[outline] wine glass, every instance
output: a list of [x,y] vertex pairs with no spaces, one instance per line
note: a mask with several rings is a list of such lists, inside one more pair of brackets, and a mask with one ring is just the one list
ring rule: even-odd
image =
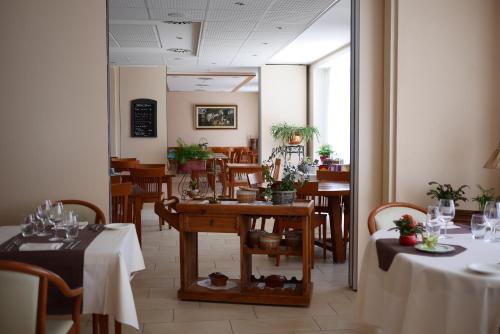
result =
[[498,242],[498,239],[496,237],[496,228],[498,224],[500,221],[500,202],[490,201],[485,204],[484,211],[484,215],[488,226],[491,230],[491,236],[484,241],[491,242]]
[[45,200],[43,204],[37,207],[36,213],[35,214],[37,218],[42,222],[38,226],[38,236],[50,236],[50,232],[48,231],[48,227],[50,223],[49,219],[51,214],[51,210],[52,204],[50,200]]
[[445,223],[445,231],[444,238],[446,239],[453,238],[447,234],[448,223],[454,218],[455,214],[455,208],[454,201],[451,199],[440,199],[439,202],[440,219]]
[[53,236],[48,240],[51,241],[59,241],[63,239],[57,235],[59,229],[60,231],[61,229],[61,224],[63,220],[64,212],[63,202],[59,202],[55,205],[57,206],[52,207],[51,212],[49,219],[53,226]]

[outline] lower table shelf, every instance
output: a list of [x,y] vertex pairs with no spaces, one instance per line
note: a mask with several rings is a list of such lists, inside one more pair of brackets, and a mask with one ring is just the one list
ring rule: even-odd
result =
[[247,287],[242,288],[240,280],[236,279],[231,279],[228,281],[235,282],[236,287],[225,290],[214,290],[200,286],[195,282],[186,288],[182,288],[178,290],[178,298],[184,300],[197,300],[223,302],[256,304],[277,305],[309,306],[312,292],[312,283],[310,283],[308,291],[304,291],[301,281],[294,281],[295,288],[262,288],[262,281],[257,279],[252,279],[252,281]]

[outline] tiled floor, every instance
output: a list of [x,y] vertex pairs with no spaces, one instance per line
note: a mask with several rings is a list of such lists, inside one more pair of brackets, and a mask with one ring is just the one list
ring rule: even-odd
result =
[[[179,287],[179,264],[178,233],[175,229],[159,231],[157,217],[150,208],[144,208],[143,213],[143,252],[147,269],[137,274],[132,283],[142,333],[147,334],[167,333],[172,334],[180,333],[185,334],[197,333],[210,334],[259,334],[274,333],[278,334],[339,333],[360,333],[360,328],[353,318],[353,301],[356,294],[347,288],[347,264],[333,265],[331,255],[325,264],[320,249],[316,249],[316,266],[312,273],[314,285],[312,302],[309,308],[248,305],[181,301],[176,298],[176,291]],[[239,265],[239,246],[237,236],[230,234],[217,234],[199,233],[199,247],[200,275],[206,275],[215,271],[220,271],[231,277],[238,277]],[[289,277],[293,275],[301,276],[300,259],[296,257],[282,258],[280,267],[275,267],[274,259],[258,255],[253,257],[253,271],[258,274],[282,273]],[[123,333],[137,333],[132,328],[124,326]],[[87,321],[83,333],[89,330]]]

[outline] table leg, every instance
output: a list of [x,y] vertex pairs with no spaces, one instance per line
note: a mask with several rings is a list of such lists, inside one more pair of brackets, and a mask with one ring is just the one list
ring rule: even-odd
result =
[[121,323],[115,320],[114,323],[114,330],[115,334],[120,334],[122,333],[121,328]]
[[166,181],[167,187],[167,195],[168,197],[166,198],[170,198],[172,195],[172,176],[168,176],[170,177],[167,177]]
[[350,196],[343,196],[342,201],[343,199],[344,208],[343,212],[344,220],[343,229],[344,227],[344,245],[346,245],[349,240],[350,226]]
[[330,219],[330,229],[332,237],[333,258],[334,262],[339,263],[344,263],[346,259],[345,244],[343,239],[342,230],[342,214],[340,196],[332,196],[328,198],[328,202]]
[[311,262],[311,256],[312,258],[311,249],[311,227],[312,225],[311,216],[301,217],[301,222],[303,243],[302,247],[303,263],[303,295],[309,295],[310,286]]
[[142,247],[142,221],[141,216],[143,204],[142,199],[140,196],[136,196],[135,200],[134,201],[134,222],[138,238],[139,243]]
[[195,232],[180,232],[180,270],[181,286],[181,290],[185,290],[198,280],[198,239],[197,241],[198,234]]
[[99,334],[108,334],[108,315],[98,315],[99,319]]

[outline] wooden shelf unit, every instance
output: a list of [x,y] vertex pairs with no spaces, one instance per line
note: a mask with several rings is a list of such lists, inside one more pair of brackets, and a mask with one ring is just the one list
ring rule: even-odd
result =
[[[179,215],[181,278],[181,287],[178,292],[178,298],[184,300],[212,301],[221,302],[278,305],[309,306],[312,292],[310,250],[308,243],[310,236],[311,216],[313,212],[314,206],[312,201],[294,203],[293,205],[265,205],[259,204],[251,205],[232,202],[217,204],[209,204],[204,201],[196,201],[192,200],[179,203],[176,208]],[[215,290],[197,285],[198,280],[207,279],[198,275],[198,232],[231,233],[238,233],[240,240],[240,279],[229,279],[237,286],[227,290]],[[292,216],[299,217],[302,225],[303,236],[302,247],[301,251],[289,249],[283,245],[279,250],[267,250],[247,247],[247,235],[251,225],[251,218],[255,215],[278,216]],[[284,255],[302,255],[302,280],[288,278],[288,283],[295,284],[295,288],[270,288],[263,285],[263,278],[257,278],[252,275],[252,256],[262,254],[277,254]]]

